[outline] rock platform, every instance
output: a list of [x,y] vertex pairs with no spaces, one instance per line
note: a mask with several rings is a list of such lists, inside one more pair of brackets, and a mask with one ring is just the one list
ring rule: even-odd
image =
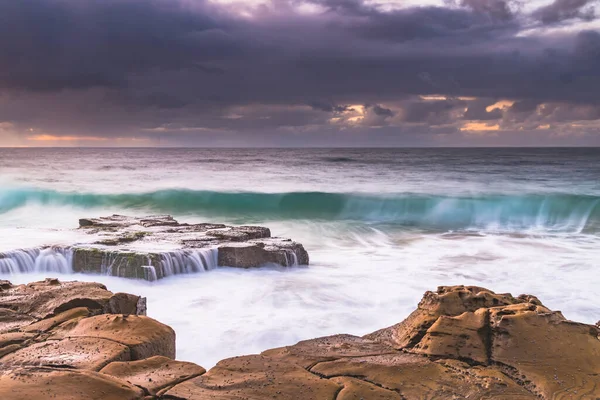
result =
[[257,226],[229,226],[221,224],[194,224],[180,223],[168,215],[137,218],[119,215],[113,215],[108,217],[79,219],[80,230],[89,236],[90,240],[68,246],[51,246],[39,249],[19,250],[0,254],[0,272],[8,273],[23,272],[73,272],[92,273],[139,279],[154,280],[177,274],[200,272],[222,266],[245,268],[254,268],[266,265],[292,266],[309,264],[309,255],[302,245],[289,239],[272,237],[269,228]]
[[440,287],[436,292],[427,292],[415,311],[401,323],[365,336],[338,335],[303,341],[295,345],[266,351],[261,354],[225,359],[208,371],[192,363],[175,361],[175,334],[171,328],[145,316],[145,299],[123,293],[113,294],[100,284],[49,280],[16,286],[6,281],[0,281],[0,400],[78,399],[262,400],[266,399],[299,400],[528,399],[578,399],[595,400],[600,398],[600,327],[567,321],[560,312],[548,309],[535,296],[498,294],[480,287]]

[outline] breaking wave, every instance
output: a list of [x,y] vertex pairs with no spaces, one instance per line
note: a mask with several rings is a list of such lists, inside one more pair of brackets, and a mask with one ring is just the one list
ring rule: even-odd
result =
[[485,195],[471,196],[448,196],[417,194],[378,195],[316,192],[299,192],[277,193],[199,191],[189,190],[164,190],[146,193],[103,194],[91,193],[75,193],[36,189],[0,189],[0,214],[31,204],[47,206],[70,206],[80,208],[111,207],[120,209],[138,209],[147,211],[178,214],[191,213],[200,215],[241,217],[248,216],[262,220],[285,219],[305,219],[350,220],[390,223],[427,229],[459,230],[477,228],[508,230],[537,229],[591,233],[600,232],[600,196],[564,194]]

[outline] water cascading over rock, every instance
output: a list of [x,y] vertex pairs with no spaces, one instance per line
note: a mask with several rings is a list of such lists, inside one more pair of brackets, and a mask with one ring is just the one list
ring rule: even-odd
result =
[[139,218],[114,215],[110,217],[80,220],[80,228],[94,239],[89,243],[66,246],[55,246],[0,253],[0,274],[6,274],[55,272],[63,274],[74,273],[89,273],[147,280],[152,281],[173,275],[205,272],[221,266],[252,268],[270,264],[286,267],[309,264],[308,254],[302,245],[291,240],[271,237],[269,228],[249,226],[232,227],[219,224],[180,224],[169,216],[155,216]]
[[33,273],[54,272],[64,274],[72,273],[73,257],[73,251],[69,248],[51,247],[41,248],[18,250],[0,253],[0,273],[6,274],[27,273]]

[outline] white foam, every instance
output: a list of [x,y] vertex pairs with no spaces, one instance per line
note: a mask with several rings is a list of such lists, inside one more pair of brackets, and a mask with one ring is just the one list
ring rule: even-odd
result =
[[[305,245],[311,255],[311,266],[307,268],[248,269],[220,268],[208,273],[177,275],[154,282],[88,275],[61,275],[60,279],[99,281],[115,292],[121,291],[148,296],[148,315],[173,327],[177,333],[178,358],[210,367],[223,358],[244,354],[249,354],[319,336],[340,333],[360,335],[400,322],[414,309],[426,290],[435,290],[438,285],[469,284],[486,287],[501,292],[536,294],[546,306],[562,311],[567,318],[592,324],[600,318],[600,305],[596,300],[597,284],[593,278],[600,268],[600,239],[592,235],[570,235],[440,234],[404,233],[338,223],[311,223],[300,221],[271,224],[270,229],[284,236],[292,236]],[[30,275],[0,275],[16,282],[29,282],[58,274],[39,273]]]
[[0,273],[11,275],[25,273],[54,273],[67,274],[72,273],[72,252],[69,248],[53,247],[41,248],[21,250],[16,250],[0,253]]
[[218,263],[218,248],[206,248],[204,249],[191,249],[175,251],[164,253],[161,254],[161,266],[163,276],[169,276],[173,275],[203,272],[211,270],[216,268]]

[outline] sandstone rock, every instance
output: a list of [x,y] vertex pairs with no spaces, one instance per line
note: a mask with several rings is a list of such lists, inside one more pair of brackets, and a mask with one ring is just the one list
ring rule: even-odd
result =
[[[170,216],[150,216],[141,218],[113,215],[108,217],[79,219],[80,231],[90,234],[90,240],[70,246],[47,246],[36,249],[22,249],[0,254],[0,266],[10,273],[14,270],[23,272],[35,270],[38,260],[52,271],[102,274],[135,279],[155,280],[176,274],[203,272],[220,266],[247,268],[258,267],[269,264],[284,266],[305,265],[309,263],[308,254],[302,245],[287,239],[272,237],[269,228],[256,226],[228,226],[221,224],[191,224],[179,223]],[[2,283],[0,290],[5,290]]]
[[12,286],[13,286],[11,282],[6,280],[0,280],[0,291],[2,290],[6,290],[12,288]]
[[107,375],[89,371],[45,368],[18,368],[0,373],[0,400],[46,400],[50,399],[71,400],[134,400],[143,398],[143,390]]
[[405,399],[398,393],[394,391],[382,388],[373,384],[356,378],[346,377],[338,377],[330,379],[337,383],[343,387],[341,391],[337,394],[336,400],[403,400]]
[[166,399],[172,398],[192,400],[229,400],[234,399],[261,400],[274,398],[280,400],[333,400],[342,387],[336,383],[314,375],[298,365],[282,362],[258,355],[254,356],[238,357],[221,361],[207,373],[179,384],[164,393]]
[[491,349],[491,356],[494,363],[508,366],[502,370],[528,387],[534,392],[546,398],[600,398],[600,341],[598,337],[600,331],[597,327],[568,321],[560,314],[532,304],[522,304],[516,307],[491,310],[491,323],[493,339]]
[[[85,219],[80,222],[81,227],[88,231],[105,235],[104,239],[87,246],[80,245],[74,248],[73,265],[75,271],[104,273],[117,276],[150,280],[164,277],[174,273],[194,272],[219,266],[227,266],[245,268],[257,267],[267,264],[275,264],[286,266],[309,263],[307,251],[299,244],[286,239],[272,238],[269,228],[254,226],[241,226],[235,227],[211,224],[180,224],[169,216],[155,216],[139,219],[116,215],[110,217],[94,219]],[[160,248],[169,243],[174,250],[161,252],[142,251],[142,246],[148,249],[150,243],[151,247]],[[213,258],[207,251],[211,249],[216,252],[218,247],[218,256],[214,262],[206,258]]]
[[[281,399],[323,400],[512,399],[600,399],[600,327],[567,321],[561,313],[548,310],[536,297],[499,294],[477,287],[440,287],[437,292],[427,292],[418,309],[401,323],[365,336],[338,335],[299,342],[295,345],[268,350],[261,354],[224,360],[206,373],[203,368],[194,364],[171,360],[175,355],[175,334],[170,328],[148,317],[120,313],[140,312],[140,297],[124,294],[113,295],[99,286],[90,286],[92,299],[87,299],[78,289],[89,287],[82,283],[67,284],[53,281],[17,286],[6,284],[0,293],[0,305],[13,308],[0,308],[0,323],[4,320],[5,333],[0,333],[0,399],[44,399],[53,397],[69,399],[133,399],[246,400]],[[47,391],[45,385],[60,386],[55,393]],[[81,303],[94,305],[91,309],[73,306]]]
[[320,363],[311,368],[311,372],[327,377],[337,377],[341,376],[358,377],[363,380],[399,394],[406,399],[438,398],[442,399],[487,398],[520,398],[534,399],[534,396],[509,378],[496,374],[489,376],[485,372],[481,374],[469,373],[470,366],[466,364],[461,366],[455,365],[450,367],[440,362],[433,362],[422,356],[399,353],[367,357],[347,358]]
[[7,333],[0,334],[0,348],[5,346],[22,343],[35,337],[36,335],[31,333],[23,332],[13,332]]
[[104,287],[106,286],[96,283],[72,282],[61,282],[56,279],[46,279],[45,281],[32,283],[25,285],[14,286],[7,290],[0,291],[0,307],[7,308],[21,314],[25,314],[32,318],[42,319],[76,307],[85,307],[92,310],[103,310],[113,294]]
[[0,292],[0,331],[9,330],[19,326],[27,325],[38,319],[44,319],[75,308],[86,308],[92,313],[99,313],[126,310],[134,313],[138,313],[138,307],[145,308],[145,304],[140,304],[140,297],[136,296],[120,294],[114,295],[103,284],[84,282],[61,282],[57,279],[48,278],[44,281],[14,286]]
[[[19,344],[11,344],[0,348],[0,358],[4,357],[6,355],[16,351],[22,348],[23,347]],[[1,367],[0,370],[2,369]]]
[[[22,326],[26,326],[36,321],[36,318],[29,316],[29,315],[16,312],[8,308],[4,308],[0,307],[0,333],[7,332],[17,329]],[[0,301],[1,303],[1,296]]]
[[125,293],[117,293],[111,297],[107,305],[107,313],[115,314],[138,315],[146,315],[146,298]]
[[49,340],[31,345],[11,353],[1,359],[4,368],[29,365],[33,366],[64,367],[84,369],[97,371],[113,361],[125,361],[130,360],[130,349],[126,346],[113,341],[92,337],[77,337],[60,340]]
[[188,379],[204,374],[206,370],[198,365],[187,362],[175,361],[169,358],[160,356],[155,356],[143,360],[128,362],[114,362],[109,364],[100,371],[101,372],[126,381],[131,384],[144,388],[149,394],[155,394],[162,389],[176,384]]
[[296,345],[268,350],[261,355],[274,359],[292,363],[302,366],[304,368],[309,369],[314,365],[321,362],[351,357],[359,357],[391,353],[395,353],[394,349],[382,343],[350,335],[334,335],[300,342]]
[[242,226],[233,228],[223,226],[222,228],[206,230],[206,235],[212,237],[223,240],[234,242],[239,242],[248,241],[254,239],[262,239],[271,237],[271,233],[268,228],[256,226]]
[[31,333],[19,332],[12,332],[8,333],[4,333],[0,334],[0,358],[1,358],[8,354],[12,353],[18,350],[24,346],[27,342],[36,337],[36,335]]
[[77,307],[72,309],[65,311],[53,317],[47,318],[31,324],[21,328],[22,331],[27,332],[46,332],[59,325],[68,321],[77,321],[83,318],[89,317],[91,313],[89,309],[85,307]]
[[462,359],[468,359],[480,363],[490,363],[489,345],[490,343],[489,316],[489,311],[484,308],[473,312],[466,312],[456,317],[440,316],[426,332],[422,339],[412,349],[413,352],[433,356],[441,356],[449,358]]
[[456,286],[452,287],[440,287],[437,292],[426,292],[417,309],[408,318],[396,325],[373,333],[365,337],[375,340],[381,341],[397,348],[412,348],[419,342],[426,332],[440,316],[458,316],[465,312],[474,312],[481,308],[492,307],[514,304],[521,301],[508,294],[504,295],[498,295],[484,288],[469,286]]
[[175,333],[173,329],[151,318],[145,316],[125,315],[99,315],[80,320],[73,326],[59,326],[54,332],[53,339],[82,337],[107,339],[127,346],[131,351],[131,360],[138,360],[159,355],[175,359]]
[[302,265],[307,265],[309,262],[308,254],[301,244],[289,241],[273,239],[258,241],[251,241],[243,243],[229,243],[218,247],[218,265],[246,268],[258,267],[267,264],[275,264],[283,266]]
[[[427,292],[417,311],[402,323],[366,336],[372,340],[379,340],[407,351],[450,360],[463,359],[482,365],[468,369],[470,373],[479,371],[500,376],[505,380],[507,376],[532,395],[544,398],[595,398],[600,396],[600,329],[595,326],[566,321],[560,312],[552,312],[533,296],[520,296],[516,298],[508,294],[498,295],[484,288],[462,287],[440,287],[436,293]],[[352,373],[358,373],[355,368],[349,368]]]

